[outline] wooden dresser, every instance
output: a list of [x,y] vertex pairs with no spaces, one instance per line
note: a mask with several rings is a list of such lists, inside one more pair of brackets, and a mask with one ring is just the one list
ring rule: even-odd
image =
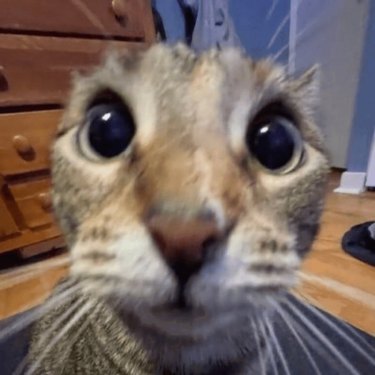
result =
[[104,52],[110,48],[120,49],[141,48],[155,40],[155,34],[151,6],[148,0],[0,0],[0,190],[0,253],[42,245],[61,238],[60,231],[54,222],[51,207],[49,167],[49,154],[50,144],[61,115],[61,109],[69,89],[71,72],[76,70],[83,71],[91,67],[100,60]]

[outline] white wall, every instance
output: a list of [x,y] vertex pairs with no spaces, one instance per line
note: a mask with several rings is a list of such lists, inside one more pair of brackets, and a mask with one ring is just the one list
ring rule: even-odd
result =
[[350,132],[352,124],[363,48],[370,0],[291,0],[291,25],[289,65],[292,70],[298,72],[303,70],[315,63],[321,64],[322,73],[321,82],[321,97],[320,110],[317,117],[326,136],[326,140],[332,159],[332,165],[344,168],[346,164]]

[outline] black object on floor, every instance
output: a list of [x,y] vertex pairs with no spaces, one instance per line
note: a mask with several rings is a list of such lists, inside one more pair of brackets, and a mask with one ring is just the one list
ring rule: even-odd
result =
[[344,234],[342,241],[342,246],[345,252],[346,252],[357,259],[362,261],[375,267],[375,239],[371,235],[369,228],[370,226],[375,224],[375,221],[370,221],[352,227],[349,231]]
[[[290,375],[371,375],[375,374],[375,337],[344,323],[340,320],[318,309],[313,310],[299,302],[292,296],[288,298],[292,305],[297,307],[303,317],[309,321],[312,326],[316,327],[319,331],[330,343],[331,349],[324,344],[322,340],[317,338],[307,328],[305,334],[299,332],[300,338],[309,352],[308,355],[289,327],[281,319],[277,319],[274,326],[274,332],[284,356]],[[0,342],[0,375],[12,375],[26,354],[30,337],[30,329],[28,328],[7,340]],[[266,375],[287,375],[275,345],[272,344],[277,373],[270,365]],[[27,312],[1,322],[0,323],[0,332],[6,326],[27,316]],[[336,349],[346,361],[346,365],[331,351]],[[360,352],[361,350],[372,359],[372,363]],[[286,314],[291,313],[290,308],[285,309]],[[355,370],[351,372],[350,365]],[[262,375],[260,374],[248,374],[252,375]]]

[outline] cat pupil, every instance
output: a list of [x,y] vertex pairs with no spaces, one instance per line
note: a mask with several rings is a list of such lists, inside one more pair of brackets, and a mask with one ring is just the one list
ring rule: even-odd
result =
[[130,113],[121,104],[100,104],[91,108],[87,113],[88,127],[88,141],[91,147],[96,153],[105,158],[115,157],[124,151],[130,143],[135,133],[135,126]]
[[288,165],[292,161],[296,151],[296,135],[297,131],[289,121],[283,118],[274,118],[257,126],[255,129],[248,132],[246,141],[250,151],[257,159],[262,166],[272,171],[276,171],[281,169]]

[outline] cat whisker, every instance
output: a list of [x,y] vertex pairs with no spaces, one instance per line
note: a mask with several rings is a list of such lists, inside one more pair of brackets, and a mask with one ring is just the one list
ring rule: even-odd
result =
[[[284,51],[289,48],[289,63],[288,61],[289,72],[294,72],[294,68],[289,65],[295,65],[296,55],[296,51],[297,45],[303,43],[302,36],[303,36],[314,27],[316,27],[319,23],[319,28],[324,27],[324,24],[331,24],[332,20],[330,18],[330,12],[321,12],[317,18],[311,22],[304,28],[299,32],[297,34],[297,24],[296,26],[298,16],[297,13],[301,2],[302,4],[302,0],[296,4],[291,7],[291,19],[294,20],[294,24],[291,24],[290,31],[290,39],[287,44],[282,47]],[[277,53],[278,56],[274,58],[277,59],[281,54]]]
[[[303,37],[310,31],[311,27],[315,26],[316,24],[317,23],[313,22],[311,23],[299,32],[297,34],[295,38],[295,44],[300,43]],[[282,54],[288,50],[289,50],[290,44],[289,40],[287,43],[283,45],[280,49],[271,56],[272,58],[272,60],[276,61]]]
[[[41,348],[50,340],[53,333],[57,331],[67,318],[79,308],[83,303],[80,299],[71,306],[61,315],[59,317],[49,328],[35,344],[35,348]],[[21,375],[25,368],[27,364],[29,359],[29,354],[24,359],[19,365],[13,374],[14,375]]]
[[375,352],[374,348],[371,349],[372,355],[371,357],[366,351],[364,351],[360,345],[352,340],[344,330],[333,323],[321,312],[311,305],[302,303],[298,301],[295,302],[300,303],[305,307],[315,316],[322,322],[331,328],[340,336],[347,342],[359,353],[365,357],[369,362],[375,366],[375,359],[372,357],[375,356]]
[[[311,30],[311,29],[317,25],[317,24],[316,20],[315,22],[311,22],[301,30],[295,35],[294,45],[298,45],[297,44],[302,42],[303,37],[305,37]],[[271,57],[273,61],[277,61],[283,53],[284,53],[289,50],[291,42],[289,41],[283,45],[280,49],[271,55]],[[300,4],[297,4],[297,11],[298,9],[298,5]],[[294,58],[294,55],[290,57]]]
[[331,353],[326,351],[324,346],[322,346],[320,342],[316,337],[312,335],[310,331],[308,330],[301,324],[288,312],[284,310],[284,314],[286,314],[289,321],[291,325],[293,325],[296,331],[309,347],[322,358],[329,362],[333,369],[339,365],[341,367],[343,366],[342,363],[336,361],[335,357],[331,355]]
[[65,291],[66,291],[72,287],[79,286],[78,281],[78,279],[73,277],[69,277],[69,278],[64,280],[64,282],[57,284],[54,290],[54,295],[61,293]]
[[80,286],[78,285],[74,285],[55,295],[49,300],[48,300],[38,307],[33,311],[29,313],[21,319],[7,326],[0,331],[0,342],[4,341],[11,336],[22,330],[28,326],[33,323],[38,319],[44,314],[54,308],[59,306],[65,302],[73,294],[79,290]]
[[259,332],[260,332],[264,339],[267,354],[269,355],[267,356],[270,360],[273,374],[277,375],[279,373],[278,370],[276,363],[274,351],[272,349],[272,343],[268,338],[265,325],[261,319],[258,319]]
[[[5,289],[10,287],[24,282],[43,274],[47,271],[57,268],[62,268],[68,266],[71,260],[67,258],[65,259],[59,259],[52,262],[48,262],[48,264],[44,264],[28,266],[24,269],[17,271],[7,270],[12,274],[11,278],[7,277],[3,280],[0,281],[0,289]],[[2,275],[0,273],[0,280]]]
[[279,0],[273,0],[273,1],[269,10],[266,16],[266,19],[267,21],[270,20],[279,2]]
[[313,299],[306,295],[301,292],[301,290],[297,289],[295,289],[290,291],[290,295],[303,302],[307,303],[311,303]]
[[344,321],[342,321],[343,326],[349,331],[350,331],[350,335],[351,334],[356,337],[356,339],[364,346],[368,348],[366,349],[373,353],[374,359],[375,357],[375,348],[373,347],[367,342],[356,332],[354,328]]
[[[269,42],[267,46],[267,49],[270,49],[273,45],[282,31],[285,26],[286,26],[291,17],[291,15],[289,12],[283,19],[280,23],[278,27],[276,29]],[[297,6],[298,7],[299,3]]]
[[268,319],[267,320],[266,318],[265,323],[270,334],[270,337],[274,344],[274,347],[278,356],[279,356],[281,363],[286,375],[291,375],[291,373],[284,352],[281,347],[278,339],[274,331],[274,329],[271,323]]
[[317,375],[322,375],[322,374],[317,365],[310,351],[303,341],[301,337],[293,326],[293,325],[288,318],[279,304],[275,303],[273,303],[275,310],[279,315],[286,325],[302,349],[309,361],[314,371]]
[[[293,295],[298,301],[300,303],[314,309],[320,308],[324,309],[320,305],[318,301],[314,299],[310,296],[302,294],[301,290],[297,292],[293,290]],[[361,345],[365,346],[371,353],[372,351],[375,358],[375,348],[371,346],[368,342],[363,339],[351,325],[343,320],[339,321],[343,327],[349,331],[351,335],[352,335],[359,341]]]
[[7,275],[11,272],[12,275],[18,275],[31,272],[35,270],[43,270],[47,268],[67,265],[70,263],[70,259],[69,255],[65,254],[66,255],[57,256],[53,259],[41,261],[23,266],[24,267],[19,267],[19,266],[0,271],[0,279],[3,275]]
[[[59,363],[63,362],[69,355],[69,351],[78,340],[91,322],[91,321],[90,317],[84,321],[82,325],[81,324],[75,333],[75,334],[70,337],[69,336],[69,341],[67,341],[67,346],[66,350],[62,354]],[[59,364],[57,367],[60,368]]]
[[276,54],[271,55],[271,57],[273,61],[277,61],[282,55],[284,53],[289,50],[289,42],[286,44],[275,53]]
[[303,315],[301,311],[297,307],[297,306],[288,301],[285,301],[292,314],[301,321],[304,326],[310,331],[312,335],[316,337],[320,344],[324,345],[340,362],[351,374],[356,375],[361,375],[337,348],[333,344],[327,337],[327,336],[317,329],[313,323]]
[[30,375],[34,374],[42,362],[43,360],[63,336],[79,322],[80,320],[94,305],[92,302],[86,302],[72,318],[51,341],[48,345],[39,356],[37,360],[30,367],[26,373],[26,375]]
[[315,275],[302,271],[298,273],[302,280],[309,283],[318,284],[323,286],[328,289],[332,290],[352,300],[354,300],[374,310],[375,310],[375,299],[373,295],[357,288],[352,287],[344,284],[336,280],[325,277]]
[[266,361],[264,357],[261,345],[261,339],[260,337],[258,328],[255,323],[253,319],[251,321],[252,329],[253,335],[254,333],[255,343],[256,347],[260,364],[261,371],[261,375],[266,375]]

